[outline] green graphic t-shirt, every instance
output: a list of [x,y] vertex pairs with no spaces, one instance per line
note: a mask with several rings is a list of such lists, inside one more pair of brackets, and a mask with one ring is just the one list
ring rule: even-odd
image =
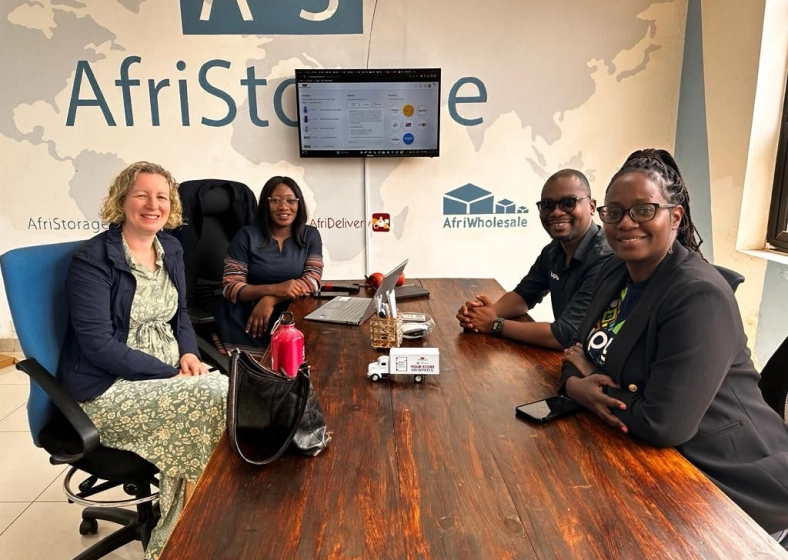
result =
[[618,297],[611,302],[589,334],[586,344],[587,353],[594,363],[605,371],[606,353],[608,347],[623,326],[648,285],[648,280],[640,283],[627,283],[620,292]]

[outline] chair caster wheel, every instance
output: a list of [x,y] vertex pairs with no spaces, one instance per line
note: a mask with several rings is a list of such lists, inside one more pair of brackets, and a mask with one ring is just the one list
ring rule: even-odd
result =
[[84,536],[89,535],[94,535],[98,533],[98,523],[96,519],[83,519],[79,527],[79,533]]

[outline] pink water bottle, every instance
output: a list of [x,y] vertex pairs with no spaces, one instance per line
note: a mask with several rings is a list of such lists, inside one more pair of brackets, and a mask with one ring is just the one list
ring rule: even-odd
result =
[[293,313],[286,310],[281,316],[272,330],[271,343],[272,369],[279,374],[283,372],[290,377],[295,377],[301,364],[305,361],[304,342],[304,335],[295,327]]

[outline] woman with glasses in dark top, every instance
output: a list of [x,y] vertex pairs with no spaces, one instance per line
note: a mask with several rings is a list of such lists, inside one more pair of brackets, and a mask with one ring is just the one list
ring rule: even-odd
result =
[[605,204],[598,209],[606,237],[616,256],[600,272],[592,300],[579,329],[579,343],[565,351],[561,391],[617,429],[660,447],[673,446],[777,539],[785,539],[784,529],[788,528],[788,426],[765,402],[758,387],[759,376],[750,358],[740,314],[732,289],[700,253],[701,239],[691,219],[689,194],[673,157],[667,151],[649,149],[633,153],[612,179],[606,193]]
[[235,348],[246,350],[258,359],[262,358],[270,339],[270,329],[290,300],[315,293],[319,291],[323,265],[321,236],[316,228],[307,224],[307,211],[300,186],[290,177],[274,176],[266,182],[261,193],[254,225],[241,228],[231,242],[225,262],[223,281],[224,296],[216,316],[217,347],[226,352]]

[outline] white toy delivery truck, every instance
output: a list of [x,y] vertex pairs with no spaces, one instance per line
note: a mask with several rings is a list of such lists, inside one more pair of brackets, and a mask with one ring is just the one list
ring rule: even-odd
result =
[[367,375],[374,382],[390,375],[396,375],[405,374],[414,376],[414,381],[418,383],[422,382],[425,375],[435,375],[439,373],[439,348],[391,348],[389,355],[380,356],[376,361],[369,364]]

